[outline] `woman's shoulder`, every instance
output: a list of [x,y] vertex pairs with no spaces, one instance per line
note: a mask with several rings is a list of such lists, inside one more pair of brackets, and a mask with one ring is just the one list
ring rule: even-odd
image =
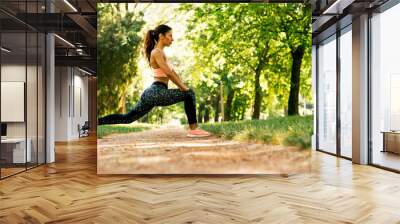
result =
[[165,54],[162,50],[156,48],[152,50],[151,53],[151,57],[163,57],[166,61],[167,59],[167,58]]
[[156,53],[160,54],[164,54],[165,53],[161,50],[157,48],[153,48],[151,52],[153,54],[158,54]]

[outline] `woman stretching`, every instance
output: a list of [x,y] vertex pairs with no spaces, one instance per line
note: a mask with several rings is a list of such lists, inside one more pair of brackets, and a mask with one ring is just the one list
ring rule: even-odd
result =
[[[134,122],[149,112],[154,106],[167,106],[184,101],[184,108],[189,124],[188,137],[201,137],[210,136],[210,133],[198,128],[196,117],[196,102],[194,90],[188,88],[182,81],[166,57],[163,51],[164,47],[171,45],[173,41],[172,30],[168,25],[159,25],[153,30],[148,31],[145,40],[145,53],[150,66],[154,72],[154,81],[151,86],[145,89],[141,96],[140,100],[130,112],[126,114],[114,114],[103,117],[98,120],[99,125],[106,124],[117,124]],[[179,89],[168,89],[168,85],[169,79],[179,87]]]

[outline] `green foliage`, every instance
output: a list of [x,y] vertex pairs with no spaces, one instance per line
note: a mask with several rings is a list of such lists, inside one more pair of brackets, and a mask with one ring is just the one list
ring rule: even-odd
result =
[[232,122],[213,123],[201,124],[200,126],[205,130],[212,132],[214,135],[228,139],[262,142],[262,143],[278,145],[284,144],[285,145],[296,146],[300,148],[311,148],[311,137],[313,130],[313,116],[290,116],[288,117],[280,117],[270,118],[266,120],[252,120]]
[[[176,53],[170,58],[182,79],[195,90],[198,113],[203,117],[208,113],[210,122],[222,114],[215,113],[221,110],[219,100],[222,84],[225,120],[237,121],[249,119],[254,112],[256,101],[256,92],[260,93],[259,105],[261,110],[261,119],[285,115],[291,83],[290,79],[292,62],[291,49],[302,45],[306,47],[301,68],[300,94],[301,102],[311,102],[311,11],[306,4],[224,3],[180,4],[180,7],[151,4],[135,4],[135,10],[124,11],[125,4],[109,4],[99,4],[98,39],[99,68],[98,83],[98,112],[99,116],[131,109],[137,102],[144,88],[138,70],[148,69],[148,65],[138,64],[140,57],[139,50],[143,43],[143,32],[162,22],[172,27],[175,41],[171,47]],[[155,108],[139,121],[141,122],[156,123],[166,122],[170,119],[178,119],[186,123],[183,103],[167,107]],[[270,141],[284,141],[269,134],[258,137]],[[249,130],[250,135],[256,134]],[[148,17],[145,22],[144,14]]]
[[125,98],[129,87],[133,82],[137,76],[137,61],[139,54],[140,44],[142,40],[138,33],[144,24],[143,14],[139,13],[125,12],[122,7],[122,4],[98,4],[98,34],[97,38],[98,60],[98,89],[97,93],[98,101],[98,115],[101,116],[112,113],[119,112],[125,112]]
[[[191,45],[195,55],[195,63],[193,67],[193,72],[198,77],[195,83],[199,102],[210,102],[210,92],[212,96],[220,94],[219,85],[224,85],[224,109],[229,111],[228,120],[240,120],[248,118],[248,112],[254,111],[256,90],[261,92],[261,111],[264,117],[280,115],[284,115],[289,95],[291,65],[291,49],[300,45],[306,47],[305,56],[302,65],[300,94],[307,102],[311,102],[311,12],[307,4],[249,4],[245,3],[235,4],[211,3],[213,4],[183,4],[180,11],[193,12],[188,22],[188,31],[186,37],[191,41]],[[259,87],[256,80],[257,72],[261,72]],[[229,101],[230,92],[233,96],[233,100]]]

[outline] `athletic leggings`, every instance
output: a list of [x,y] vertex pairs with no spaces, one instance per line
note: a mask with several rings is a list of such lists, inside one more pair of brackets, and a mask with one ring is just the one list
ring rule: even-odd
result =
[[195,94],[193,90],[189,88],[189,91],[184,92],[179,89],[168,89],[167,85],[164,83],[156,81],[149,87],[144,90],[139,101],[131,111],[126,114],[112,114],[98,119],[98,125],[107,124],[124,124],[133,122],[137,120],[149,112],[153,107],[158,106],[165,106],[172,105],[184,101],[184,107],[187,118],[189,124],[197,123],[196,116],[196,103]]

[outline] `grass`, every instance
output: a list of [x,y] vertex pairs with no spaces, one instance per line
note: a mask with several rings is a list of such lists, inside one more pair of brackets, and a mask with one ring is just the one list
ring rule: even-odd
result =
[[[276,145],[296,146],[300,148],[307,149],[311,147],[311,137],[313,130],[313,116],[289,116],[287,117],[280,117],[270,118],[266,120],[255,120],[237,121],[217,123],[212,123],[200,124],[200,127],[210,132],[219,137],[227,139],[232,139],[242,141],[252,141]],[[108,135],[118,133],[138,132],[157,127],[155,124],[137,123],[131,123],[133,124],[121,125],[100,125],[97,130],[98,138],[102,138]]]
[[154,127],[156,127],[157,126],[153,124],[137,123],[131,123],[133,124],[109,125],[101,125],[97,127],[97,137],[100,139],[104,137],[105,136],[112,134],[118,134],[134,132],[138,132],[150,129]]
[[280,117],[270,118],[266,120],[257,120],[237,121],[217,123],[212,123],[200,124],[200,127],[210,132],[219,137],[229,139],[251,141],[259,142],[268,144],[279,145],[296,146],[300,148],[307,149],[311,147],[311,137],[313,130],[313,116],[289,116],[287,117]]

